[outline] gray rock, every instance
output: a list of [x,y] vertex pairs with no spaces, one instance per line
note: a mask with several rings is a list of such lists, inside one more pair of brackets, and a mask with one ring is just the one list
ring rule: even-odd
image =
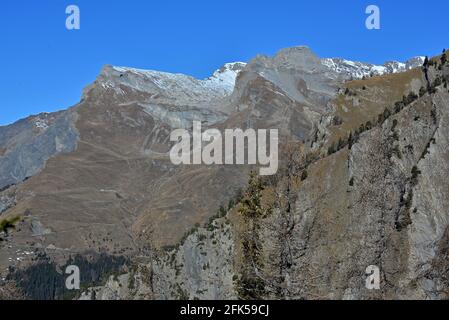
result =
[[5,150],[0,158],[0,188],[10,185],[18,183],[34,175],[42,170],[48,159],[60,153],[73,151],[76,147],[78,138],[78,133],[75,127],[76,117],[76,113],[72,110],[67,111],[54,114],[44,114],[40,116],[28,118],[6,127],[0,127],[0,147]]

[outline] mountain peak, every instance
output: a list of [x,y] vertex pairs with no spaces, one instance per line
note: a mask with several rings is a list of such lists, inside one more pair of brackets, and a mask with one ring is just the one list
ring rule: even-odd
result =
[[383,64],[385,65],[376,65],[374,64],[348,60],[340,58],[327,58],[321,59],[321,63],[331,70],[349,78],[360,79],[364,77],[376,76],[380,75],[403,72],[423,65],[425,57],[417,56],[406,61],[405,63],[396,61],[388,61]]
[[188,91],[200,93],[207,91],[220,95],[228,95],[232,93],[237,75],[246,65],[246,63],[240,62],[225,63],[221,68],[215,71],[212,76],[205,79],[200,79],[184,74],[141,69],[129,67],[106,65],[103,67],[98,80],[104,88],[114,88],[123,85],[134,90],[147,92],[156,90],[160,91],[175,90]]
[[221,86],[232,92],[235,86],[235,82],[238,75],[246,66],[246,63],[242,62],[234,62],[230,63],[227,63],[219,69],[214,72],[212,76],[205,80],[217,84],[215,85]]

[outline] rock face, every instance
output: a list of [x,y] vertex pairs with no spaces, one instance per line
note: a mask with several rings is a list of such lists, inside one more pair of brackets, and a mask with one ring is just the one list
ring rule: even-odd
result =
[[[13,266],[25,272],[34,262],[14,256],[18,249],[36,252],[63,266],[73,252],[87,257],[91,251],[126,257],[130,262],[126,271],[114,275],[102,286],[93,286],[79,296],[83,299],[323,299],[443,299],[448,297],[448,259],[449,225],[447,176],[449,119],[448,64],[443,57],[436,57],[423,67],[420,58],[405,64],[387,62],[378,76],[360,79],[377,68],[342,60],[317,58],[306,46],[281,50],[275,57],[258,56],[248,63],[227,64],[208,79],[199,80],[192,77],[106,65],[93,85],[86,88],[81,103],[68,111],[48,116],[52,121],[33,120],[35,131],[27,121],[0,129],[0,162],[23,173],[14,180],[5,175],[0,205],[4,217],[19,216],[23,218],[0,252],[0,267]],[[203,166],[179,167],[172,165],[168,158],[170,132],[176,128],[191,129],[192,120],[201,120],[206,128],[278,128],[281,134],[281,168],[275,176],[263,178],[248,174],[251,168],[244,166]],[[366,269],[375,265],[380,271],[380,290],[366,289]],[[40,143],[45,146],[43,155],[19,147]],[[7,276],[4,286],[25,290]],[[29,162],[8,160],[16,152],[16,159],[30,158]]]
[[240,113],[245,115],[246,126],[256,128],[278,128],[282,134],[294,137],[301,140],[305,140],[313,125],[329,108],[328,101],[337,94],[338,84],[342,81],[338,74],[326,68],[308,47],[295,47],[282,50],[273,57],[259,56],[251,61],[238,77],[235,89],[231,98],[232,103]]
[[9,126],[4,127],[0,127],[0,189],[23,181],[23,180],[36,174],[42,170],[47,160],[60,153],[71,152],[75,150],[78,137],[78,133],[74,125],[76,118],[76,112],[69,110],[63,112],[52,114],[43,114],[27,118]]

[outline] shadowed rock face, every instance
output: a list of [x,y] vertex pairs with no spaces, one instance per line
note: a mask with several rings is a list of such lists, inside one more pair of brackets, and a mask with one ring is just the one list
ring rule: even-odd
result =
[[[25,269],[30,263],[28,251],[44,252],[59,264],[64,264],[71,254],[98,251],[131,257],[138,267],[95,290],[98,298],[148,298],[152,299],[245,297],[251,254],[242,249],[242,240],[251,228],[238,211],[239,205],[229,207],[226,215],[193,232],[179,244],[183,234],[197,224],[201,226],[247,184],[249,168],[245,166],[173,166],[168,157],[170,132],[177,128],[191,129],[192,120],[203,121],[203,128],[279,128],[282,138],[281,171],[267,182],[261,196],[261,204],[268,213],[258,223],[260,271],[253,278],[264,278],[264,290],[258,293],[260,298],[350,298],[441,297],[440,291],[445,289],[442,273],[445,267],[444,243],[448,223],[446,211],[447,189],[442,178],[447,175],[446,125],[448,94],[442,83],[405,107],[375,124],[378,115],[411,92],[417,93],[443,75],[447,79],[447,67],[429,67],[426,76],[419,70],[344,83],[348,76],[330,68],[304,46],[282,50],[273,57],[259,56],[246,65],[242,63],[227,64],[208,79],[200,80],[186,76],[118,67],[106,66],[92,85],[86,88],[81,103],[67,111],[23,120],[9,127],[0,127],[0,179],[6,188],[0,192],[0,208],[5,216],[20,215],[23,219],[0,252],[0,270],[11,264]],[[364,271],[369,264],[380,265],[385,286],[378,293],[364,290]],[[328,147],[340,138],[352,134],[368,121],[374,124],[363,130],[351,144],[339,144],[336,152],[328,152]],[[159,249],[178,244],[171,252]],[[287,156],[292,150],[296,156],[292,159]]]
[[40,172],[45,165],[46,161],[57,154],[71,152],[75,150],[78,137],[78,132],[74,125],[76,118],[76,112],[70,111],[64,111],[59,113],[49,114],[43,114],[22,120],[12,125],[0,128],[0,189],[19,182]]

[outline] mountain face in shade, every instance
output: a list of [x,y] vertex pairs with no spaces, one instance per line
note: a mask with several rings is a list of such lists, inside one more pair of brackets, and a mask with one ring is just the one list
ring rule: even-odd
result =
[[[247,63],[228,63],[204,80],[184,75],[105,65],[95,81],[85,89],[80,103],[65,111],[34,116],[0,128],[0,222],[20,217],[15,229],[0,230],[0,297],[59,298],[66,295],[60,270],[75,260],[89,276],[83,279],[85,285],[91,288],[72,297],[87,299],[168,299],[268,299],[390,299],[394,298],[439,299],[447,297],[447,252],[449,218],[446,210],[449,200],[447,180],[449,114],[448,63],[440,56],[425,64],[420,56],[405,63],[389,62],[382,66],[337,59],[319,59],[307,46],[282,49],[274,57],[258,56]],[[274,177],[260,179],[249,174],[252,166],[174,166],[169,159],[170,133],[177,128],[191,129],[193,121],[201,121],[204,128],[278,129],[280,134],[280,169]],[[365,270],[370,265],[379,266],[385,285],[377,292],[365,288]]]

